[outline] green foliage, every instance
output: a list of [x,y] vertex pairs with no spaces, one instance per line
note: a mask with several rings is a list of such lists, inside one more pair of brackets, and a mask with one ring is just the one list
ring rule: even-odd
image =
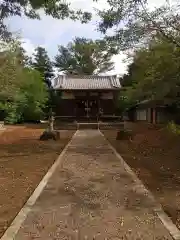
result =
[[43,109],[48,99],[48,95],[47,88],[39,72],[35,70],[25,67],[21,57],[22,57],[19,53],[19,43],[13,43],[4,47],[4,45],[0,47],[2,48],[0,59],[0,110],[5,111],[5,121],[9,123],[14,123],[22,121],[33,120],[38,120],[42,117],[43,113]]
[[176,124],[172,121],[168,123],[167,128],[170,132],[176,135],[180,135],[180,126]]
[[[106,34],[106,39],[110,42],[114,42],[122,50],[132,48],[138,48],[138,47],[148,43],[149,39],[151,39],[157,34],[161,37],[165,38],[169,43],[172,43],[176,46],[180,47],[180,43],[179,39],[180,33],[179,24],[180,16],[179,5],[178,1],[165,1],[161,6],[154,9],[153,10],[148,7],[149,1],[145,0],[112,0],[108,1],[110,7],[98,12],[101,19],[99,23],[99,30],[105,34]],[[113,29],[115,33],[110,36],[107,33],[107,29]]]
[[3,0],[1,1],[0,2],[0,36],[5,38],[10,37],[10,35],[7,30],[7,28],[4,22],[4,19],[11,16],[22,16],[24,15],[32,19],[40,19],[40,16],[38,10],[43,9],[46,15],[50,15],[55,18],[60,19],[71,18],[69,19],[75,20],[79,20],[83,23],[85,23],[91,19],[91,13],[85,11],[84,13],[81,9],[77,10],[73,10],[70,5],[67,1],[59,0],[7,0]]
[[43,110],[46,106],[47,101],[49,96],[48,94],[47,87],[44,82],[43,79],[38,71],[30,69],[24,69],[24,73],[23,73],[26,78],[20,90],[21,92],[22,97],[21,99],[21,103],[23,107],[22,111],[23,113],[23,120],[29,121],[36,120],[40,120],[44,115]]
[[124,85],[127,80],[127,86],[124,87],[125,91],[125,95],[132,101],[139,101],[147,99],[151,99],[160,101],[167,105],[174,105],[178,106],[180,103],[180,77],[179,73],[180,65],[180,53],[179,48],[175,47],[173,43],[169,43],[169,42],[162,38],[157,38],[149,43],[149,46],[140,50],[136,52],[133,63],[134,67],[129,72],[129,74],[124,77]]
[[4,122],[10,124],[16,123],[21,121],[21,113],[22,112],[18,111],[18,104],[15,102],[11,103],[9,103],[4,105],[3,108],[4,111],[5,109],[5,117]]
[[45,112],[46,118],[49,114],[50,107],[51,108],[52,108],[55,102],[56,97],[52,88],[51,79],[54,75],[53,70],[53,65],[51,61],[45,48],[41,47],[37,47],[35,50],[34,59],[34,61],[32,61],[32,67],[39,72],[43,80],[48,88],[49,96],[48,103],[47,101],[46,106],[44,110]]
[[118,109],[121,114],[125,113],[128,109],[136,103],[137,102],[133,101],[129,96],[128,97],[127,90],[122,90],[119,96],[118,103]]
[[32,65],[31,64],[31,60],[32,62],[31,57],[28,56],[26,52],[23,48],[24,47],[19,46],[18,52],[17,53],[17,57],[19,61],[19,64],[25,67],[28,66]]
[[90,75],[94,73],[99,73],[105,71],[111,70],[113,68],[113,64],[111,60],[112,56],[115,52],[112,50],[115,50],[107,46],[105,41],[99,40],[95,41],[83,38],[76,38],[74,41],[69,43],[66,47],[62,46],[59,46],[58,53],[55,58],[55,66],[60,70],[72,74]]
[[137,83],[137,79],[134,78],[134,73],[138,70],[138,66],[136,62],[135,61],[131,63],[128,67],[128,73],[124,75],[122,79],[121,80],[121,84],[124,89],[133,85]]
[[35,49],[34,60],[32,63],[32,67],[33,66],[35,70],[39,71],[39,72],[44,80],[48,87],[51,87],[51,82],[50,80],[52,76],[53,78],[53,70],[52,63],[45,48],[41,47],[38,47]]
[[18,50],[19,48],[19,44],[15,43],[16,42],[10,44],[6,44],[6,46],[3,42],[0,46],[0,98],[3,99],[13,100],[17,94],[19,90],[21,82],[21,73],[23,68],[21,64],[20,63],[18,56],[19,52]]
[[128,68],[128,73],[123,76],[120,81],[121,81],[121,84],[122,88],[119,97],[118,101],[119,111],[122,113],[127,112],[125,111],[136,104],[138,99],[137,98],[133,98],[132,95],[134,88],[137,83],[137,79],[134,75],[139,68],[136,62],[135,61],[131,63]]

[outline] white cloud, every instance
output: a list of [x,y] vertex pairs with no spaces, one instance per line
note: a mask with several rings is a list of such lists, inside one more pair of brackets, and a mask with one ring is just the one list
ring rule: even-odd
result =
[[[35,48],[39,45],[45,47],[48,51],[49,54],[52,58],[57,52],[57,45],[63,44],[62,45],[66,44],[70,41],[76,36],[89,38],[96,39],[102,37],[100,33],[96,31],[96,23],[98,18],[95,14],[94,7],[101,10],[108,7],[107,0],[100,0],[96,2],[92,0],[71,0],[72,8],[78,9],[82,9],[85,11],[93,11],[93,18],[91,22],[87,24],[82,24],[77,21],[75,22],[69,19],[63,20],[54,19],[50,16],[46,16],[41,10],[41,20],[31,20],[27,18],[23,17],[13,17],[7,20],[7,24],[8,24],[11,31],[17,31],[21,33],[23,47],[25,48],[29,55],[33,55],[32,54]],[[126,55],[120,54],[113,57],[115,64],[115,69],[109,73],[124,73],[126,70],[127,63],[122,62],[125,56]],[[157,6],[157,0],[149,0],[149,7]],[[158,0],[158,4],[162,3],[166,0]]]
[[159,1],[155,0],[148,0],[148,8],[152,10],[156,7],[157,8],[161,6],[163,5],[161,4],[164,4],[168,1],[164,0],[157,0]]
[[[66,44],[70,41],[77,36],[95,39],[102,37],[100,33],[96,31],[96,22],[98,18],[95,14],[94,8],[103,10],[102,9],[106,8],[108,4],[105,0],[99,0],[98,3],[93,1],[94,0],[89,0],[87,5],[87,0],[71,0],[73,9],[83,9],[83,11],[91,11],[93,14],[93,18],[91,22],[87,24],[82,24],[78,21],[75,22],[69,19],[61,20],[54,19],[50,16],[46,16],[42,11],[41,14],[41,20],[31,20],[27,18],[13,17],[7,21],[8,24],[11,31],[19,32],[23,39],[23,46],[29,54],[27,55],[32,55],[35,48],[40,45],[45,47],[48,51],[50,56],[53,57],[57,52],[57,45],[63,44],[62,45]],[[119,61],[118,64],[122,64]]]
[[28,55],[28,56],[32,56],[33,52],[34,52],[35,48],[34,44],[32,43],[30,39],[24,39],[26,38],[22,39],[21,40],[21,44],[22,46],[26,51]]
[[110,75],[118,74],[123,75],[125,72],[126,74],[127,68],[127,64],[126,59],[127,61],[127,56],[125,54],[121,53],[117,55],[114,55],[112,58],[113,63],[114,61],[114,69],[105,73],[105,74]]
[[117,73],[122,73],[122,74],[126,72],[127,67],[127,63],[126,62],[127,56],[125,54],[121,53],[122,54],[115,55],[113,58],[114,64],[115,62],[115,67],[114,72]]
[[22,37],[30,40],[35,46],[40,45],[44,45],[47,49],[50,55],[53,56],[56,54],[57,49],[57,45],[62,44],[66,44],[70,41],[77,36],[83,36],[89,38],[98,38],[102,35],[99,32],[95,31],[95,24],[93,21],[87,24],[82,24],[78,21],[74,22],[74,21],[68,19],[64,20],[58,20],[53,18],[42,13],[41,16],[41,21],[37,20],[32,20],[25,18],[13,17],[8,20],[9,28],[12,31],[20,31]]

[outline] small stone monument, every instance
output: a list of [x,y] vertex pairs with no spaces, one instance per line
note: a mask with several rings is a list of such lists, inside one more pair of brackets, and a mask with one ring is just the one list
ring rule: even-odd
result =
[[132,141],[133,135],[131,130],[123,129],[117,131],[116,140],[128,140]]
[[55,130],[54,129],[54,123],[55,117],[54,119],[52,112],[49,118],[48,125],[48,127],[43,133],[40,137],[40,140],[43,141],[50,140],[54,140],[56,141],[60,139],[60,132]]
[[133,135],[131,130],[129,130],[127,126],[128,126],[127,122],[128,118],[127,116],[123,116],[123,122],[122,129],[120,129],[117,131],[116,140],[128,140],[132,141]]

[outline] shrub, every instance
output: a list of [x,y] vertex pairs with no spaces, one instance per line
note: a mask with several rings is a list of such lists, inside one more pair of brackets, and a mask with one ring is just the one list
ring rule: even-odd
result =
[[172,121],[168,123],[167,127],[169,131],[176,135],[180,135],[180,126],[176,124]]

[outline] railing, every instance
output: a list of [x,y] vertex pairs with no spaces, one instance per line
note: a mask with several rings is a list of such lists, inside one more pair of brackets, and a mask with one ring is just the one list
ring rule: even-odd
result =
[[61,122],[66,122],[70,123],[77,122],[114,122],[118,121],[116,122],[122,121],[122,117],[121,116],[107,115],[103,115],[99,116],[55,116],[55,120]]
[[123,127],[124,125],[124,123],[121,119],[120,121],[120,116],[111,116],[105,115],[107,116],[104,116],[98,119],[97,117],[92,117],[87,119],[86,117],[79,117],[78,119],[74,116],[56,116],[55,119],[55,128],[58,129],[119,129]]

